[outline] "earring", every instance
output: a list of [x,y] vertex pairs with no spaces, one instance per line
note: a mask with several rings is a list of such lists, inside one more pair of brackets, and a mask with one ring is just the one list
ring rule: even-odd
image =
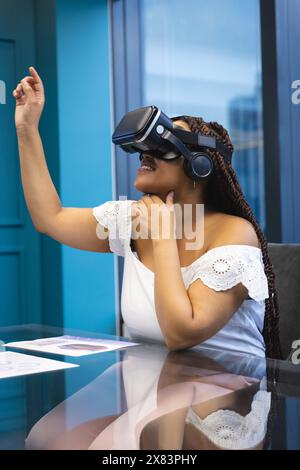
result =
[[196,188],[196,181],[195,180],[193,181],[194,189]]

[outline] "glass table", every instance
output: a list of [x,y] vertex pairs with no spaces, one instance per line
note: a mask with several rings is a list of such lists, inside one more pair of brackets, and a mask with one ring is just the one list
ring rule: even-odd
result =
[[[63,356],[10,348],[6,350],[53,359],[79,365],[68,369],[0,379],[0,449],[49,449],[156,450],[247,449],[300,449],[300,366],[288,361],[267,360],[238,352],[197,347],[182,351],[170,351],[164,344],[134,339],[139,345],[79,357]],[[3,343],[66,335],[123,341],[134,341],[128,338],[35,325],[0,328],[0,339]]]

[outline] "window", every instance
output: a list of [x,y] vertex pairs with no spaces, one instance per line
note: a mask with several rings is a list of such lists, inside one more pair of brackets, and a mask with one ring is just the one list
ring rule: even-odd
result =
[[265,208],[262,109],[260,22],[259,0],[190,0],[186,2],[179,0],[140,0],[139,5],[140,57],[141,105],[156,104],[169,115],[187,114],[202,117],[206,120],[217,121],[228,129],[235,147],[233,164],[246,197],[261,225],[265,230]]

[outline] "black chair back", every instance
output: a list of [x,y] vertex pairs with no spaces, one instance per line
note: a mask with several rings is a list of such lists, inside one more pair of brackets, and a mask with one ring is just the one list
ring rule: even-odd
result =
[[300,340],[300,244],[279,244],[269,243],[268,248],[270,259],[276,276],[275,283],[278,295],[278,299],[280,312],[280,335],[282,351],[284,358],[288,358],[293,350],[292,345],[293,341]]

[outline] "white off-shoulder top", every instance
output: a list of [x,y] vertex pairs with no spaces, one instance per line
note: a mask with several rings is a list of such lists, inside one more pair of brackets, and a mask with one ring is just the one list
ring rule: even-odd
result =
[[[181,268],[182,278],[187,289],[196,279],[200,279],[205,285],[216,291],[227,290],[241,282],[248,290],[248,298],[244,301],[225,326],[213,336],[201,344],[201,346],[238,351],[265,357],[265,344],[262,334],[265,310],[265,300],[268,296],[268,286],[263,263],[261,249],[248,245],[223,245],[209,250],[188,266]],[[139,260],[137,253],[131,250],[131,205],[133,200],[107,201],[93,208],[93,214],[98,222],[96,232],[98,237],[102,238],[101,226],[109,229],[109,243],[111,251],[120,256],[124,256],[124,267],[121,298],[121,312],[125,326],[124,334],[134,341],[150,340],[164,343],[164,338],[156,316],[154,297],[154,273]]]

